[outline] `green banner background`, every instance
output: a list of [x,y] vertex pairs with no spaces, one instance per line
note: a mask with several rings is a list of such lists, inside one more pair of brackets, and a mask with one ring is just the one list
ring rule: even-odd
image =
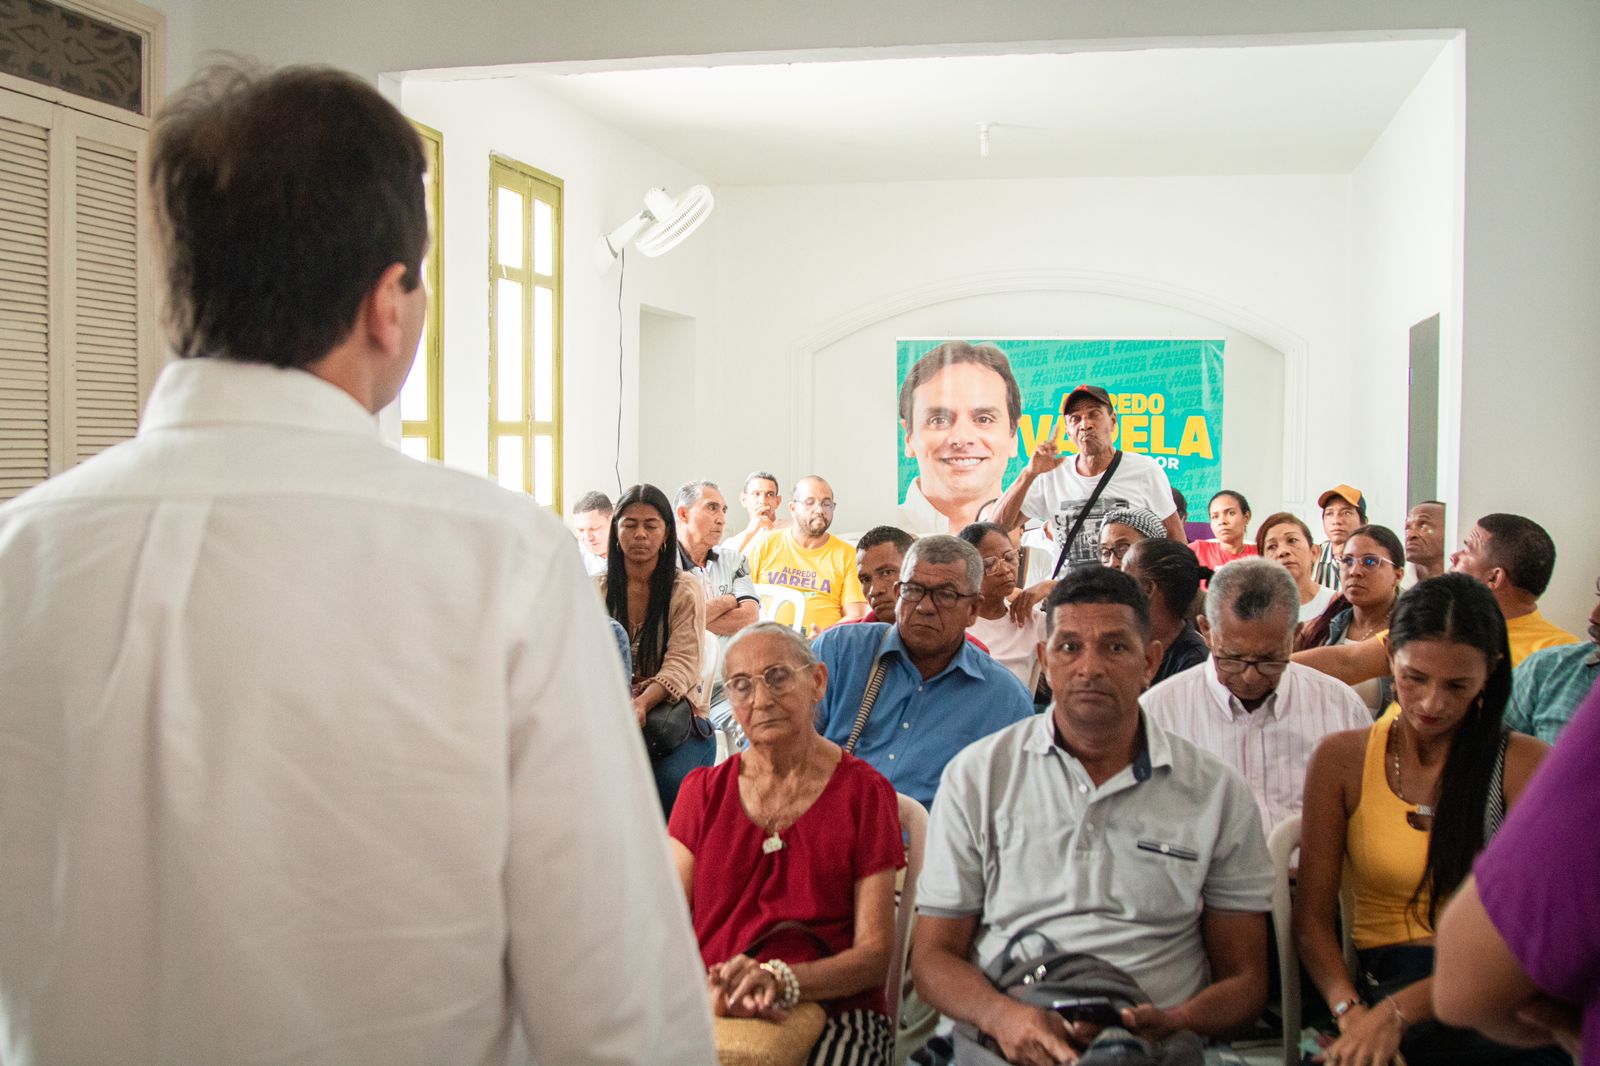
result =
[[[1017,434],[1017,451],[1007,466],[1004,482],[1008,487],[1024,465],[1029,451],[1041,432],[1053,432],[1062,397],[1080,383],[1104,386],[1118,404],[1117,444],[1125,450],[1150,455],[1163,465],[1170,482],[1189,500],[1191,516],[1202,522],[1207,499],[1222,487],[1223,340],[1154,339],[968,339],[973,343],[992,343],[1007,355],[1022,395],[1022,415]],[[915,361],[948,338],[897,339],[896,391]],[[905,454],[905,431],[897,425],[898,501],[904,502],[908,487],[917,474],[917,461]]]

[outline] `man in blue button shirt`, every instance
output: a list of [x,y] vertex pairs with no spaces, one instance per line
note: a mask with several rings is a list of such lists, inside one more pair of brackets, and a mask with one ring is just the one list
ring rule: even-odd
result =
[[907,552],[901,568],[895,624],[867,623],[831,628],[816,640],[813,649],[828,669],[829,685],[818,712],[821,731],[829,739],[845,746],[857,720],[868,681],[880,656],[884,661],[883,681],[854,751],[902,792],[930,808],[945,764],[968,744],[1033,714],[1031,698],[1013,674],[966,640],[966,628],[975,619],[983,567],[977,549],[954,536],[938,535],[917,539]]

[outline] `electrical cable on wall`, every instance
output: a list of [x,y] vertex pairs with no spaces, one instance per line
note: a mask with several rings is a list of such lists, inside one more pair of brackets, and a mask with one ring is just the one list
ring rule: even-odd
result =
[[618,389],[616,443],[614,470],[619,497],[623,491],[622,480],[620,476],[620,455],[624,397],[624,331],[623,308],[623,287],[626,265],[626,249],[619,251],[619,275],[617,305],[618,323]]

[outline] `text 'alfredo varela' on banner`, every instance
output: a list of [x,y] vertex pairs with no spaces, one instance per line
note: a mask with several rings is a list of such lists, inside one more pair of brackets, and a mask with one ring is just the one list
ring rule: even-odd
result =
[[1016,478],[1039,440],[1054,435],[1065,453],[1075,452],[1061,419],[1060,402],[1078,384],[1100,385],[1111,395],[1117,418],[1115,443],[1122,450],[1149,455],[1164,468],[1169,480],[1187,499],[1205,501],[1220,488],[1225,343],[1219,339],[963,339],[998,349],[1004,358],[946,365],[908,391],[901,386],[919,359],[951,338],[903,338],[897,340],[898,442],[898,504],[904,504],[915,480],[923,497],[965,502],[968,508],[995,498]]

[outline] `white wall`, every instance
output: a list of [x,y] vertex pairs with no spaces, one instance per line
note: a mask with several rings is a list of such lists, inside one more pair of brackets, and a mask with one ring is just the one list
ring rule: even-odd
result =
[[[1358,394],[1353,431],[1346,441],[1349,470],[1336,481],[1356,484],[1369,498],[1369,517],[1398,530],[1406,505],[1407,374],[1410,326],[1435,314],[1440,314],[1441,458],[1455,453],[1459,432],[1461,336],[1459,263],[1461,212],[1461,129],[1459,72],[1462,43],[1452,41],[1424,76],[1351,177],[1351,349],[1348,372]],[[1458,473],[1453,461],[1440,475],[1440,487],[1452,484]]]
[[[1307,508],[1304,486],[1285,489],[1285,474],[1316,485],[1343,469],[1340,447],[1316,431],[1298,434],[1308,447],[1302,459],[1286,462],[1286,433],[1307,428],[1284,404],[1284,353],[1272,343],[1280,334],[1301,340],[1311,395],[1331,404],[1345,397],[1348,197],[1345,177],[1097,179],[733,188],[719,192],[717,341],[705,374],[724,416],[697,439],[696,459],[711,475],[736,481],[748,468],[771,468],[787,481],[811,471],[828,476],[841,503],[837,527],[856,530],[894,518],[896,436],[894,339],[909,336],[1221,336],[1227,341],[1223,479],[1249,496],[1258,517],[1287,504]],[[1240,322],[1275,322],[1279,334],[1255,336]]]
[[[712,306],[715,216],[669,256],[651,260],[630,252],[625,274],[617,263],[602,272],[593,249],[600,236],[640,209],[644,190],[659,184],[675,192],[704,179],[548,96],[510,79],[439,82],[412,79],[401,85],[401,108],[411,117],[440,131],[444,137],[444,462],[481,473],[487,469],[487,418],[489,157],[501,153],[564,180],[564,503],[596,487],[615,497],[617,490],[618,329],[625,354],[620,478],[624,487],[638,477],[640,304],[675,314],[703,318]],[[618,311],[619,280],[623,285],[620,326]]]

